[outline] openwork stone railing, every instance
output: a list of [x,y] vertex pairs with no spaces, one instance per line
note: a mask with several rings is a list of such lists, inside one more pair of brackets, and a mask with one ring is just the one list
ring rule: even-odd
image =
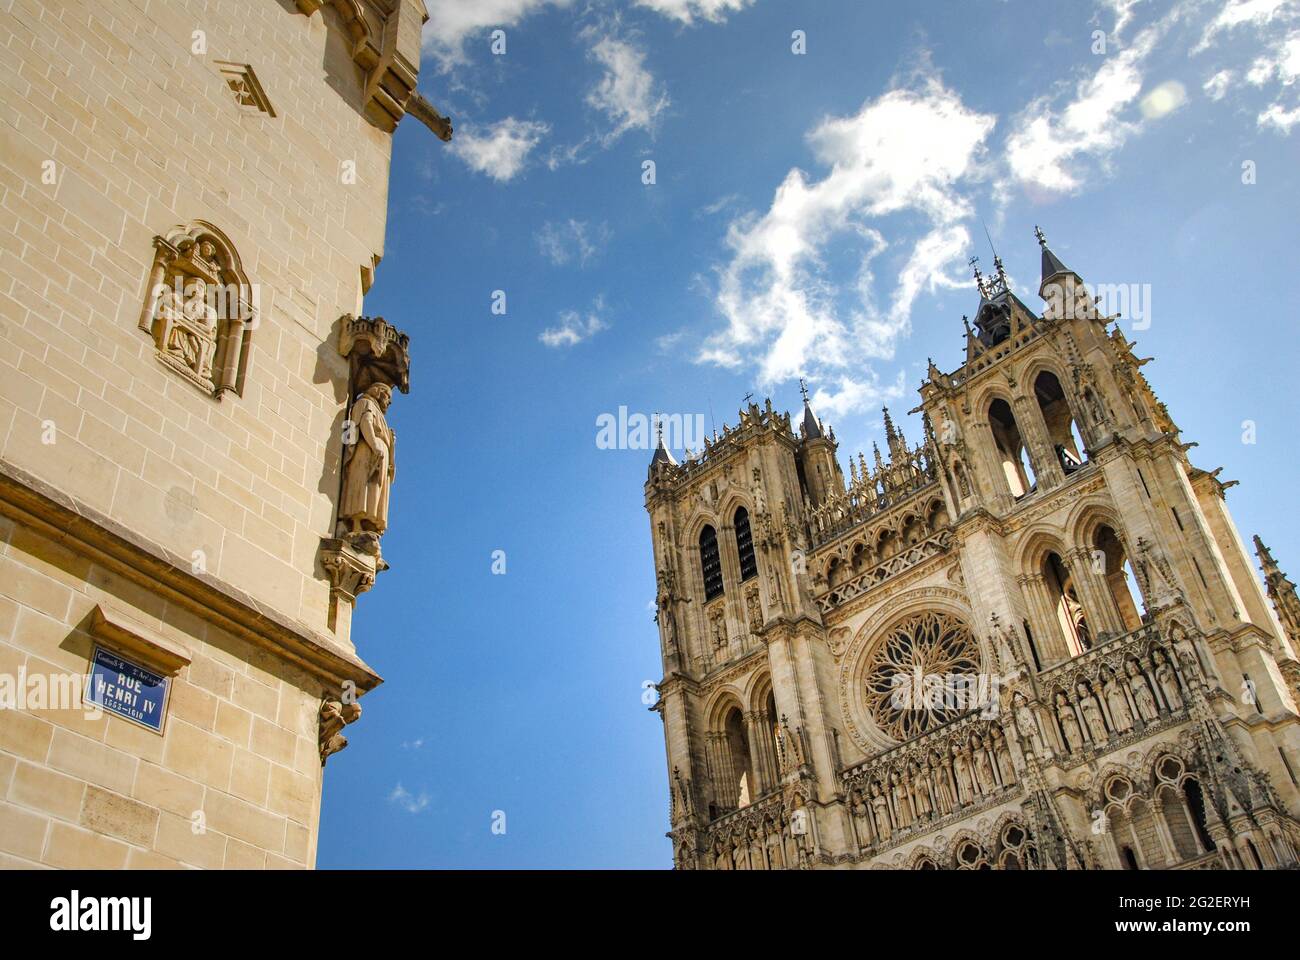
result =
[[877,852],[903,842],[916,835],[936,830],[1019,795],[1022,791],[1004,730],[998,719],[972,712],[841,772],[841,778],[853,812],[861,849]]
[[872,588],[934,556],[947,552],[951,543],[951,532],[942,531],[875,565],[871,569],[829,589],[814,600],[821,612],[826,613],[843,603],[862,595]]
[[937,470],[922,448],[917,448],[898,463],[881,464],[875,471],[854,480],[846,491],[832,496],[808,513],[809,532],[814,549],[910,498],[923,490],[937,483]]

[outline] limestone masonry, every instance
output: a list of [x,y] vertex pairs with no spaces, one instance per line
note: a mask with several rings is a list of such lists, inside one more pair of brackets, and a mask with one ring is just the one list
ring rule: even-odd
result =
[[[0,16],[4,61],[0,157],[3,269],[0,296],[0,677],[15,678],[25,709],[0,709],[0,867],[311,867],[315,863],[323,763],[347,743],[340,731],[362,712],[357,698],[380,682],[351,641],[352,604],[385,567],[378,544],[387,525],[393,437],[383,418],[389,398],[408,389],[408,338],[382,319],[363,317],[362,302],[383,251],[392,134],[407,111],[448,140],[451,124],[416,93],[423,0],[66,0],[16,0]],[[389,464],[362,478],[347,463]],[[365,424],[349,420],[365,394]]]

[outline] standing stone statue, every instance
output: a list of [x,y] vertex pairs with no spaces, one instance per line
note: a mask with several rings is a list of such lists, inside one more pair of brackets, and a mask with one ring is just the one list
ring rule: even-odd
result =
[[1103,685],[1103,690],[1116,733],[1121,734],[1129,731],[1133,725],[1132,716],[1123,689],[1113,674],[1107,671]]
[[1086,684],[1080,682],[1077,687],[1079,697],[1078,701],[1090,738],[1095,745],[1105,744],[1109,738],[1099,706],[1091,691]]
[[1150,723],[1158,719],[1158,708],[1148,682],[1136,662],[1130,659],[1127,664],[1130,690],[1139,715],[1143,722]]
[[1072,753],[1077,752],[1082,749],[1082,739],[1081,730],[1073,709],[1063,692],[1058,692],[1056,696],[1056,707],[1058,718],[1062,728],[1068,751]]
[[386,531],[390,488],[395,472],[394,452],[395,434],[388,426],[385,413],[391,401],[392,391],[387,384],[377,382],[370,385],[355,402],[350,413],[350,420],[355,433],[354,442],[347,452],[344,465],[344,484],[339,517],[347,535],[373,534],[376,539]]

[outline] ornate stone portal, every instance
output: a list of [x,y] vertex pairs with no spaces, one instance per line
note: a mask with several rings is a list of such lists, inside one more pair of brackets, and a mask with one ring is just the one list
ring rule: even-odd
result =
[[334,536],[322,539],[320,559],[331,585],[330,624],[337,631],[341,617],[349,617],[357,596],[372,587],[378,573],[389,568],[381,554],[380,541],[387,528],[390,489],[395,476],[395,434],[385,417],[394,389],[409,393],[409,338],[382,319],[346,316],[341,319],[339,351],[349,362],[349,396],[351,404],[343,424],[343,448],[337,518]]

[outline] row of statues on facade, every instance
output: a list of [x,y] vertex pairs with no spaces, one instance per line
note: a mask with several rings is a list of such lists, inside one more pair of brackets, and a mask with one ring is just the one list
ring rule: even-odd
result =
[[871,780],[869,785],[855,794],[854,813],[868,828],[868,843],[887,842],[895,833],[907,830],[915,824],[939,818],[992,795],[1016,782],[1015,770],[1005,737],[995,724],[983,735],[975,733],[944,748],[937,747]]
[[1158,689],[1168,711],[1172,712],[1181,709],[1184,702],[1176,673],[1165,655],[1158,649],[1153,652],[1155,688],[1134,657],[1126,661],[1124,678],[1104,667],[1100,674],[1101,698],[1096,697],[1090,684],[1080,680],[1072,697],[1060,689],[1055,693],[1054,707],[1065,748],[1070,752],[1082,751],[1085,738],[1093,744],[1105,744],[1111,737],[1129,733],[1139,721],[1143,726],[1156,722],[1162,713],[1154,691]]

